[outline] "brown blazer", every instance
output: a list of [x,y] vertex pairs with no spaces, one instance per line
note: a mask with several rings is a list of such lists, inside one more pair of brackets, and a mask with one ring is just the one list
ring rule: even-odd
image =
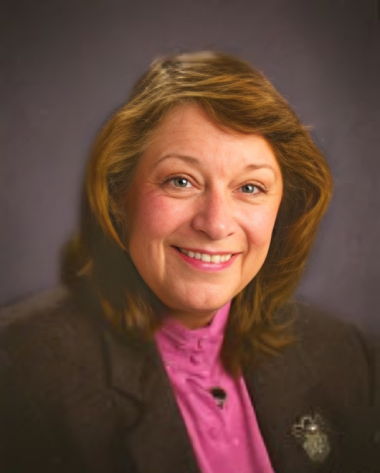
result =
[[[167,377],[154,343],[141,343],[122,337],[97,319],[83,314],[68,297],[56,309],[46,309],[19,318],[2,329],[0,336],[0,472],[10,473],[199,473],[194,453]],[[244,377],[256,411],[260,428],[276,473],[380,473],[380,415],[375,406],[375,389],[374,362],[359,334],[352,326],[333,320],[300,304],[296,330],[297,342],[275,358],[263,358],[255,370],[244,368]],[[308,440],[320,440],[326,458],[315,461],[307,451]],[[301,427],[307,416],[317,420],[314,434]],[[301,424],[300,436],[294,436],[294,427]]]

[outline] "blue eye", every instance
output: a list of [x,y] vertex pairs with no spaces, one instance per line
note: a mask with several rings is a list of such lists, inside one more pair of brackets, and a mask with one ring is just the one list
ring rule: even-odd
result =
[[188,186],[189,182],[186,178],[182,177],[175,177],[177,178],[173,178],[172,181],[175,187],[179,187],[184,188]]
[[242,187],[241,189],[243,193],[248,193],[252,194],[258,191],[259,190],[258,187],[252,184],[247,184],[243,186]]

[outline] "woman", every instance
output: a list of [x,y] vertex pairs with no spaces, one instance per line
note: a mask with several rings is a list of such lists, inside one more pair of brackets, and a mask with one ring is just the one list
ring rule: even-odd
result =
[[354,328],[288,302],[298,282],[333,188],[330,173],[324,158],[292,110],[265,77],[240,60],[222,54],[202,53],[171,57],[155,62],[134,88],[128,102],[107,122],[95,145],[88,170],[82,230],[65,255],[64,275],[72,293],[57,310],[40,312],[8,327],[1,337],[1,378],[5,393],[0,408],[2,471],[9,472],[207,472],[340,472],[379,471],[377,438],[379,420],[372,406],[375,397],[373,369],[366,346]]

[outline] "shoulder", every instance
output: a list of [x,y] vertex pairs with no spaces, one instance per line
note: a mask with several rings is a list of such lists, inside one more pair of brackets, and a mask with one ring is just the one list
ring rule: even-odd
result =
[[331,387],[331,392],[340,390],[343,402],[345,396],[353,396],[358,403],[372,403],[379,394],[375,392],[375,387],[378,381],[378,373],[376,373],[378,364],[374,347],[363,333],[354,325],[338,318],[331,314],[304,303],[297,302],[289,305],[284,309],[284,318],[294,321],[291,325],[294,343],[284,350],[284,362],[290,366],[298,366],[298,374],[301,370],[304,377],[309,378],[309,383],[324,384]]
[[323,355],[330,355],[332,351],[337,353],[342,350],[346,354],[366,351],[366,338],[362,332],[353,324],[343,320],[330,313],[305,303],[298,302],[292,304],[288,310],[288,314],[292,317],[294,321],[292,329],[298,346],[307,349],[309,348],[312,353]]
[[309,353],[310,357],[314,356],[319,357],[332,356],[342,358],[347,361],[353,357],[361,360],[365,363],[371,362],[371,344],[365,335],[353,324],[338,318],[332,314],[305,303],[298,302],[293,305],[295,314],[293,331],[298,348]]
[[70,380],[70,385],[81,382],[84,378],[93,379],[102,362],[102,340],[97,325],[79,309],[68,292],[62,290],[49,297],[40,299],[5,310],[1,316],[0,339],[0,375],[2,379],[6,378],[9,389],[17,384],[18,392],[23,388],[31,394],[43,395],[54,389],[58,391],[61,387],[63,379]]
[[367,406],[373,403],[379,391],[374,388],[379,378],[375,374],[376,361],[372,347],[356,327],[320,310],[303,303],[296,303],[292,302],[283,307],[278,314],[277,323],[283,330],[287,330],[292,338],[292,342],[282,349],[280,353],[274,356],[262,355],[258,361],[256,369],[250,371],[255,379],[255,383],[264,389],[268,397],[276,396],[279,384],[282,388],[281,402],[284,406],[301,394],[315,399],[317,403],[321,398],[332,405],[361,406]]

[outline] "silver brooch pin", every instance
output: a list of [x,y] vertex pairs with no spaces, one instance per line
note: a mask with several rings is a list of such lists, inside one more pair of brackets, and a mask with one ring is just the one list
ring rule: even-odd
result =
[[300,419],[292,428],[292,433],[303,448],[311,461],[317,463],[323,462],[329,454],[331,450],[328,437],[326,431],[327,430],[324,422],[322,418],[318,413],[313,416],[311,415],[306,415],[300,418]]

